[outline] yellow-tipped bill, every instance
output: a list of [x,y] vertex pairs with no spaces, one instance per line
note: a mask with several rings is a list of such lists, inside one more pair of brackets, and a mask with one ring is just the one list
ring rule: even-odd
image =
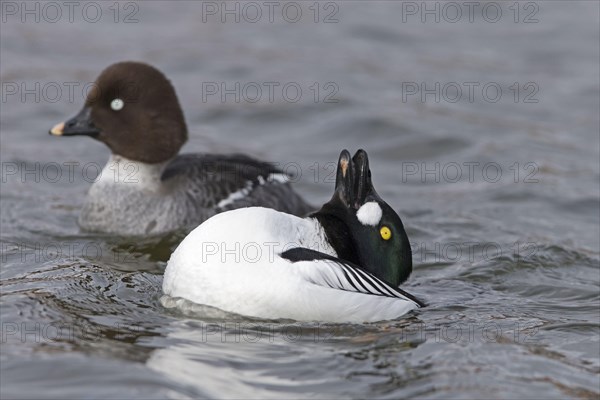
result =
[[65,124],[66,123],[62,122],[58,124],[57,124],[50,130],[50,134],[53,135],[58,136],[62,136]]

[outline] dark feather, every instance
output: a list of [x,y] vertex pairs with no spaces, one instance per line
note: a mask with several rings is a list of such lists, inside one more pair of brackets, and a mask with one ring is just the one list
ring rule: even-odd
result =
[[281,253],[281,257],[294,263],[304,261],[325,261],[334,263],[339,267],[334,272],[335,276],[335,280],[330,276],[325,275],[324,269],[320,271],[322,274],[321,279],[330,287],[337,289],[354,291],[367,294],[389,297],[408,299],[414,302],[420,307],[425,307],[426,304],[414,296],[399,288],[394,288],[367,271],[354,264],[333,256],[317,251],[305,248],[293,248]]
[[[177,187],[182,181],[186,185],[185,190],[195,205],[204,208],[213,208],[217,212],[243,207],[256,206],[262,206],[297,215],[304,215],[314,209],[292,190],[290,183],[277,181],[272,179],[272,174],[284,174],[281,170],[266,162],[259,161],[247,156],[239,154],[225,155],[199,154],[184,154],[178,156],[168,164],[160,178],[166,185],[170,183]],[[220,207],[219,203],[228,198],[231,194],[244,190],[244,196]]]

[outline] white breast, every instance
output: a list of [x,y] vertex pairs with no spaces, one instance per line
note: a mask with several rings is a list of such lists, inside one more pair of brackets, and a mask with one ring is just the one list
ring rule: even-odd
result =
[[100,190],[104,187],[117,185],[132,190],[142,190],[148,192],[154,192],[160,189],[161,183],[160,177],[167,163],[151,164],[135,161],[113,154],[110,158],[93,185]]
[[146,235],[169,231],[186,226],[189,220],[199,216],[188,206],[186,192],[172,190],[166,187],[161,180],[161,175],[166,163],[156,164],[149,164],[130,160],[113,154],[90,188],[82,209],[79,219],[79,223],[82,228],[94,231],[111,232],[128,235]]

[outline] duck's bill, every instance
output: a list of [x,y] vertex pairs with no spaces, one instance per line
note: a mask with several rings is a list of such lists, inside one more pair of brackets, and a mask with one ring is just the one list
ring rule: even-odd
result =
[[59,136],[70,136],[80,135],[96,137],[100,133],[99,129],[95,127],[91,118],[91,109],[88,107],[84,107],[76,116],[65,122],[62,122],[54,126],[49,132],[50,135]]
[[360,149],[355,154],[352,159],[355,171],[354,194],[354,207],[358,209],[367,202],[381,200],[376,192],[372,182],[368,156],[365,150]]
[[352,159],[354,165],[356,170],[355,185],[355,196],[354,200],[355,202],[354,206],[357,208],[364,204],[367,196],[371,192],[372,186],[369,167],[368,156],[364,150],[360,149],[355,154]]
[[340,155],[337,168],[336,182],[334,198],[341,201],[345,207],[357,209],[367,202],[380,200],[372,184],[371,176],[367,152],[361,149],[357,151],[352,158],[347,150],[343,150]]
[[334,197],[340,200],[346,207],[350,207],[354,201],[354,165],[350,153],[345,149],[340,153],[337,169],[336,181]]

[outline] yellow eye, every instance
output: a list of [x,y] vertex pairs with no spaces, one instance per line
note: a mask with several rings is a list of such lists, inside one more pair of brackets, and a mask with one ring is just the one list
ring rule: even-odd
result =
[[392,235],[391,231],[387,226],[383,226],[380,230],[380,234],[382,238],[382,239],[386,240],[386,241],[390,239]]

